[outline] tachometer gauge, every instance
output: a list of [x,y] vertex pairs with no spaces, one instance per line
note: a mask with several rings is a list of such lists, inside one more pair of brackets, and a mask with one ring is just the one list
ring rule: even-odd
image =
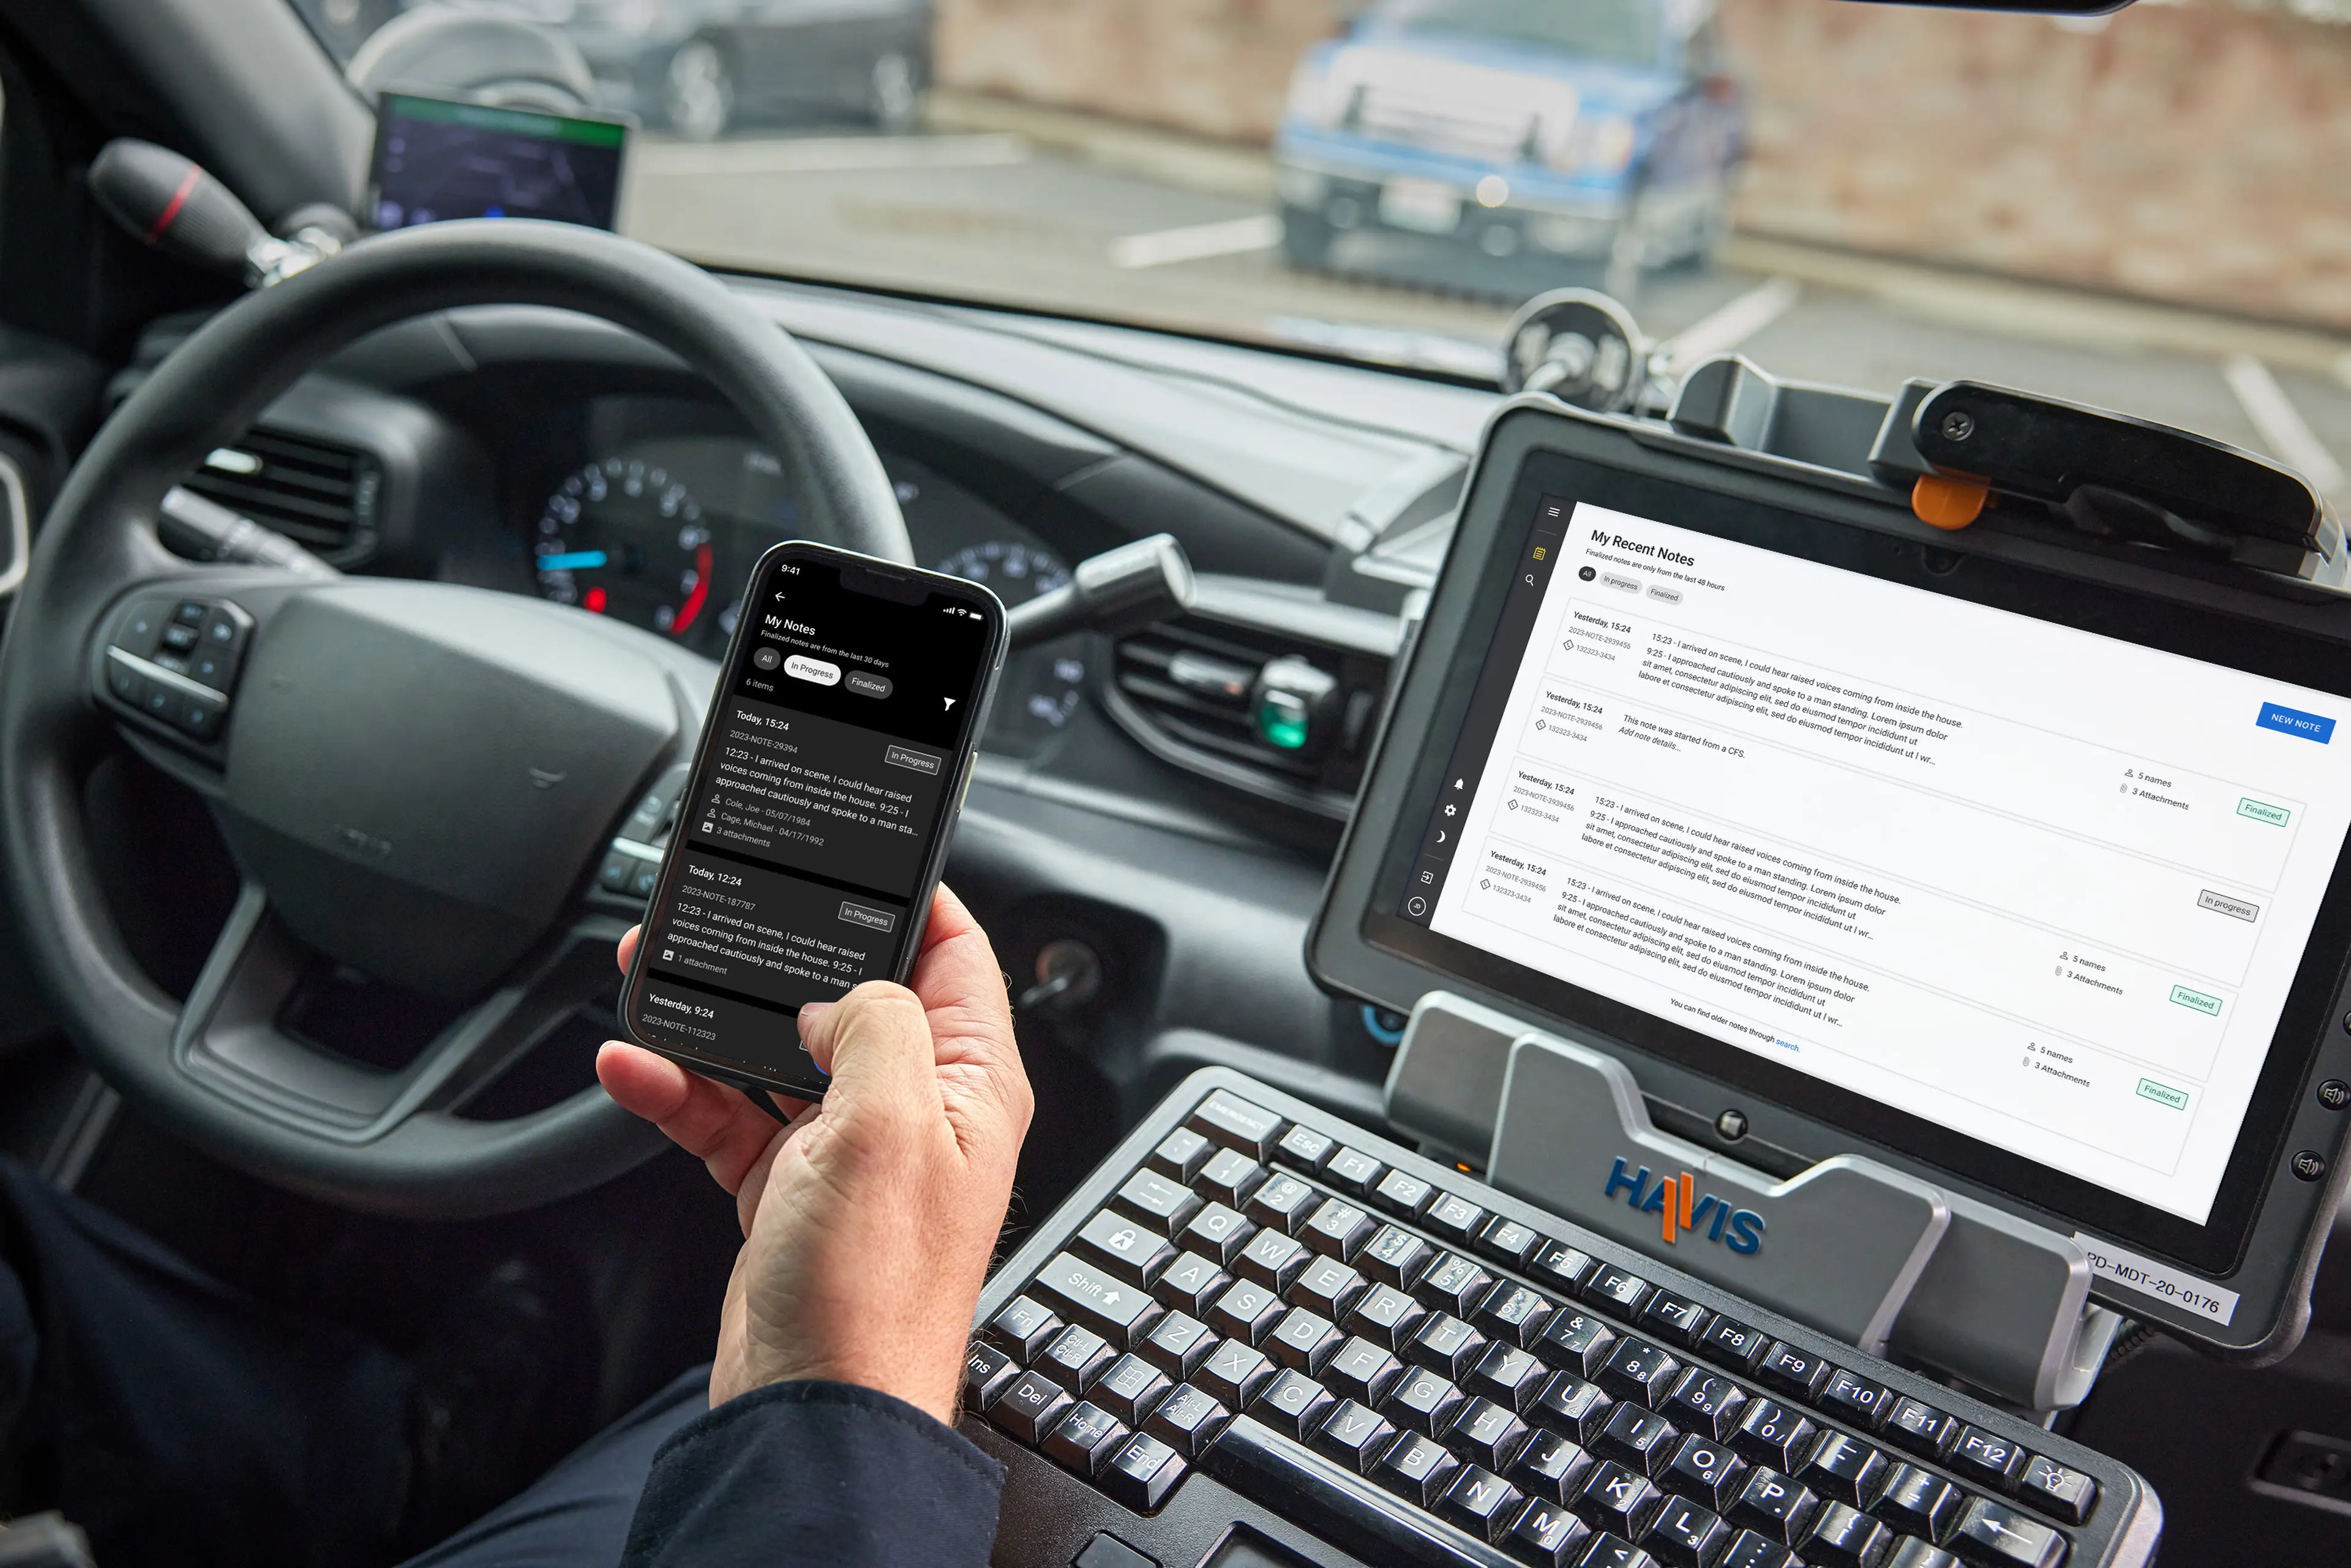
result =
[[987,586],[1009,609],[1040,594],[1065,585],[1070,580],[1070,567],[1049,549],[1015,541],[990,540],[959,549],[939,563],[937,570]]
[[660,465],[611,457],[583,467],[567,477],[545,503],[538,521],[533,550],[538,581],[544,596],[684,639],[713,611],[709,602],[715,561],[712,531],[692,495]]

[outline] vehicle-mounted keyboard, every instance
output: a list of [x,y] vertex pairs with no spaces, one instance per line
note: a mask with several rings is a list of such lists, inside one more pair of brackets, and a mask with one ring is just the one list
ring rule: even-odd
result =
[[2145,1560],[2158,1515],[2145,1484],[2121,1466],[1926,1379],[1813,1333],[1276,1092],[1217,1070],[1194,1075],[1008,1261],[984,1294],[966,1370],[964,1428],[1010,1466],[997,1562],[1064,1568],[1102,1531],[1152,1562],[1191,1568],[1237,1525],[1312,1563],[1424,1563],[1451,1568],[2078,1568]]

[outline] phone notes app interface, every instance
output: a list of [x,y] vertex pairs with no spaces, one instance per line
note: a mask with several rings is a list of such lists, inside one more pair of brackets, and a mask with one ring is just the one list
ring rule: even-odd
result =
[[865,979],[890,977],[905,940],[932,837],[946,806],[991,650],[991,622],[979,596],[923,591],[912,603],[845,588],[838,567],[806,558],[772,562],[742,612],[751,623],[717,695],[705,759],[680,816],[668,898],[649,919],[645,973],[633,1019],[646,1039],[764,1066],[800,1060],[796,1031],[787,1017],[805,1002],[834,998]]
[[1447,774],[1399,913],[1448,936],[2172,1213],[2206,1222],[2351,818],[2351,705],[2338,697],[1580,503],[1543,501],[1500,624],[1527,637],[1495,729],[1468,735]]

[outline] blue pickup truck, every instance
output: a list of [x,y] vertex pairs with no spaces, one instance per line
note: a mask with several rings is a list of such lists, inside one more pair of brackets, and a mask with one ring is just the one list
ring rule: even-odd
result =
[[1502,276],[1536,280],[1596,263],[1619,283],[1667,265],[1707,258],[1723,234],[1746,140],[1747,95],[1719,59],[1711,0],[1374,0],[1343,37],[1310,51],[1297,68],[1275,150],[1286,256],[1299,267],[1383,270],[1380,256],[1435,252],[1455,282]]

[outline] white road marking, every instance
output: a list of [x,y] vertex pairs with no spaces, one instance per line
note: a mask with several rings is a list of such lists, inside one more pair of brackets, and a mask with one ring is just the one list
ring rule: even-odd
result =
[[641,145],[631,153],[635,173],[674,177],[775,173],[844,172],[874,170],[1004,166],[1026,162],[1033,151],[1027,138],[1008,133],[771,139],[713,143],[653,142]]
[[1797,303],[1802,289],[1792,277],[1777,277],[1731,300],[1657,346],[1657,350],[1674,369],[1685,371],[1714,357],[1731,352],[1777,320]]
[[1276,214],[1260,215],[1129,235],[1113,241],[1108,250],[1111,265],[1123,269],[1137,269],[1274,248],[1282,241],[1282,222]]
[[2344,468],[2312,429],[2262,361],[2242,352],[2227,357],[2221,363],[2221,375],[2274,457],[2297,471],[2315,488],[2327,495],[2340,492],[2346,478]]

